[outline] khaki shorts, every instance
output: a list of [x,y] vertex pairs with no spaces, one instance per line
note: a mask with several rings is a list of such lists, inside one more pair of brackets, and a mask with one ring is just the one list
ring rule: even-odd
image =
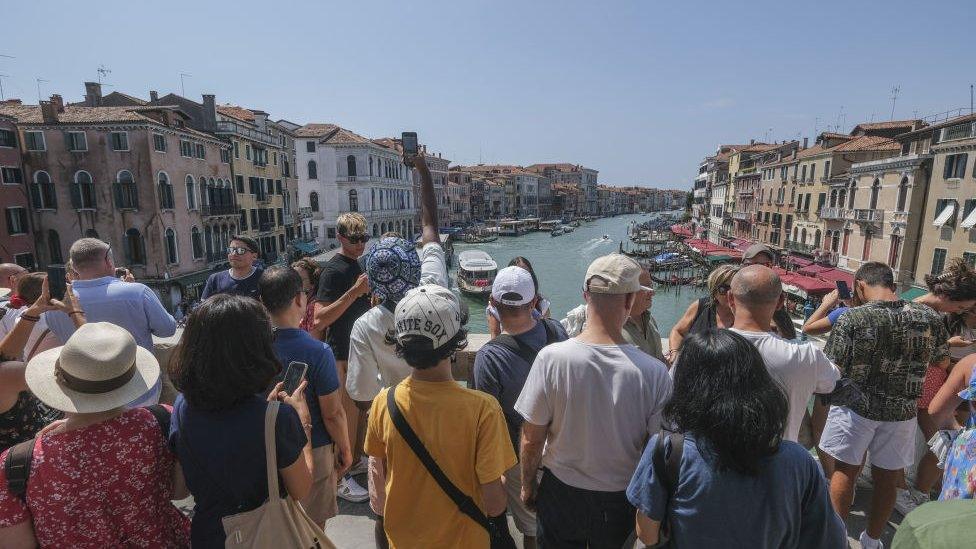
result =
[[312,476],[313,480],[310,494],[300,502],[302,506],[311,519],[324,529],[327,520],[337,515],[338,511],[337,500],[337,480],[335,467],[334,444],[330,444],[318,447],[312,448],[313,466]]
[[368,458],[368,468],[367,472],[368,488],[371,509],[377,515],[383,517],[386,497],[385,488],[385,471],[382,462],[377,458],[370,456]]
[[528,509],[521,500],[521,489],[522,485],[521,478],[520,464],[517,464],[505,472],[504,477],[504,485],[507,496],[508,510],[511,514],[516,527],[523,535],[531,537],[536,537],[536,514]]

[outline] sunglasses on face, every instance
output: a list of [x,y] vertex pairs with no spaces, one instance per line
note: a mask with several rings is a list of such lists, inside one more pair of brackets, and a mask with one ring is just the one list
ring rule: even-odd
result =
[[363,233],[355,233],[357,234],[341,235],[352,244],[365,243],[370,239],[370,235]]
[[228,247],[226,252],[230,255],[237,255],[241,256],[251,252],[252,251],[245,247]]

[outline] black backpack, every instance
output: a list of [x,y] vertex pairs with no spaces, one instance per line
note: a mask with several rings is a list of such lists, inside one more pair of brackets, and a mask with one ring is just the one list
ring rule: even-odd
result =
[[[486,344],[491,345],[496,345],[504,348],[519,356],[531,366],[540,350],[535,350],[518,338],[508,334],[501,334]],[[555,342],[559,341],[559,333],[552,324],[554,321],[550,319],[541,319],[540,321],[544,326],[546,333],[546,342],[543,347]]]
[[[4,462],[4,468],[9,492],[23,501],[26,501],[27,482],[29,478],[36,438],[21,442],[11,447]],[[168,439],[171,415],[169,411],[162,405],[156,404],[146,407],[154,416],[164,439]]]

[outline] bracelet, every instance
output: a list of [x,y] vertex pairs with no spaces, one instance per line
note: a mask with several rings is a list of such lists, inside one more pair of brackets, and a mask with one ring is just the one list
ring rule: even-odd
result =
[[22,319],[31,322],[36,322],[40,321],[41,317],[37,316],[29,315],[25,313],[20,315],[20,319]]
[[81,310],[77,310],[66,313],[70,316],[71,315],[85,315],[85,312]]

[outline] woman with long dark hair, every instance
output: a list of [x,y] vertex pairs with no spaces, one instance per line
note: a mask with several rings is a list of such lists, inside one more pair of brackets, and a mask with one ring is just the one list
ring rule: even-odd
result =
[[[225,540],[222,518],[258,508],[268,499],[264,428],[268,392],[281,369],[272,346],[272,324],[264,307],[256,299],[228,294],[218,294],[204,301],[189,318],[180,346],[173,361],[174,381],[181,392],[174,405],[169,442],[179,458],[189,491],[195,497],[195,511],[191,526],[192,547],[223,548]],[[312,483],[310,438],[311,420],[302,392],[305,386],[303,382],[291,396],[283,397],[275,422],[275,444],[282,491],[299,501],[307,495]],[[279,384],[270,391],[276,397],[281,397]]]
[[782,439],[788,412],[788,400],[782,388],[771,378],[757,349],[741,336],[723,328],[688,334],[675,369],[672,399],[663,411],[665,422],[684,435],[675,488],[669,494],[661,480],[668,472],[655,469],[654,456],[659,434],[650,439],[626,494],[637,510],[637,528],[640,539],[649,546],[658,542],[662,521],[669,521],[673,547],[824,548],[846,548],[845,526],[831,506],[826,481],[816,462],[802,446]]

